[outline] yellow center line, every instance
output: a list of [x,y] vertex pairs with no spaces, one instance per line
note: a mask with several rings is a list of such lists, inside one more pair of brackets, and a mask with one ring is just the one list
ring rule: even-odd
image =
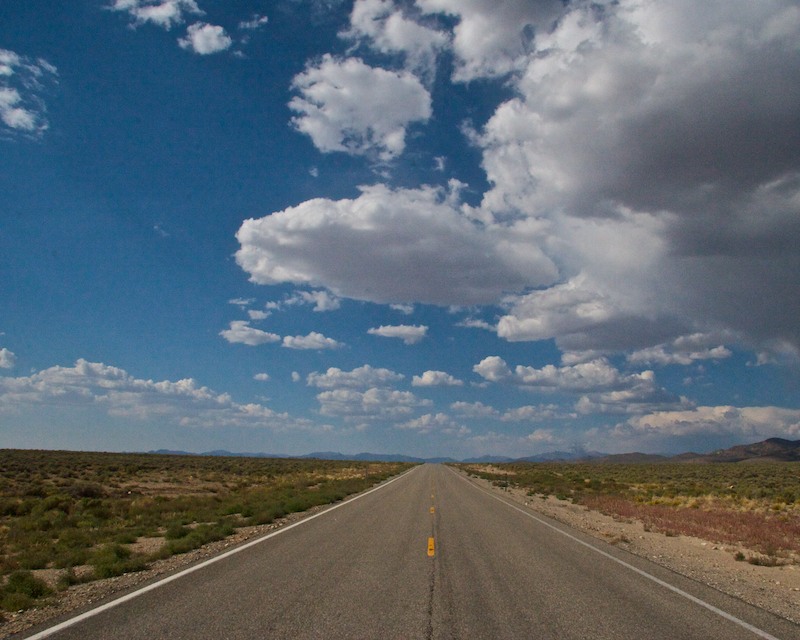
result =
[[433,557],[435,554],[435,542],[433,537],[429,537],[428,540],[427,553],[428,557]]

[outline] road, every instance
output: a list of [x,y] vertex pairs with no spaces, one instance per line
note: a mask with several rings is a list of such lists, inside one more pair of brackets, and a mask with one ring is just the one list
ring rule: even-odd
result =
[[201,568],[156,585],[102,611],[89,613],[85,619],[64,621],[63,628],[29,631],[30,638],[143,640],[212,638],[219,639],[512,639],[715,639],[800,638],[800,627],[546,519],[504,499],[501,492],[486,491],[462,475],[442,465],[422,465],[382,487]]

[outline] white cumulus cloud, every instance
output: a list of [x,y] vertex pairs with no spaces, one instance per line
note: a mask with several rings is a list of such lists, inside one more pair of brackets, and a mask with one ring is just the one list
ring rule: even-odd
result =
[[185,49],[190,50],[201,55],[207,55],[224,51],[228,49],[232,44],[232,40],[223,27],[204,23],[195,23],[188,27],[186,36],[178,40],[180,46]]
[[311,332],[305,336],[284,336],[282,343],[282,347],[298,350],[320,350],[337,349],[342,348],[344,344],[317,332]]
[[676,364],[683,365],[689,365],[700,360],[721,360],[731,357],[732,353],[728,348],[721,344],[714,345],[716,336],[697,333],[677,338],[669,344],[663,344],[636,351],[627,355],[627,360],[632,363],[640,363],[664,365]]
[[[509,312],[498,324],[498,333],[512,341],[556,338],[562,349],[639,349],[665,343],[680,336],[722,327],[752,343],[793,343],[796,353],[800,342],[796,320],[800,311],[798,258],[795,249],[800,243],[800,94],[785,89],[800,85],[800,24],[796,2],[777,0],[754,4],[745,0],[715,1],[700,3],[625,0],[600,6],[587,3],[566,3],[554,21],[537,25],[513,81],[518,94],[498,107],[476,138],[483,151],[483,164],[491,185],[482,206],[496,216],[546,217],[551,225],[551,246],[557,246],[562,274],[559,284],[512,300]],[[461,4],[444,0],[424,0],[432,8]],[[487,13],[486,3],[469,2],[470,11]],[[741,300],[759,300],[758,304],[742,305]]]
[[466,217],[452,195],[431,187],[393,190],[381,184],[362,188],[359,198],[342,200],[314,199],[258,219],[245,220],[236,235],[241,246],[236,255],[237,262],[250,276],[251,281],[261,284],[291,283],[324,286],[338,296],[384,303],[408,303],[417,301],[442,305],[468,305],[495,302],[508,292],[553,282],[558,273],[555,264],[537,247],[541,232],[536,225],[510,228],[498,226],[485,228]]
[[465,426],[459,424],[446,414],[442,413],[433,414],[429,413],[403,423],[395,425],[395,428],[403,430],[412,430],[422,434],[434,432],[438,432],[453,436],[462,437],[468,436],[472,431]]
[[535,2],[498,2],[494,0],[417,0],[416,4],[424,11],[430,13],[443,13],[458,19],[455,27],[452,47],[456,58],[455,81],[466,81],[503,75],[523,67],[533,47],[533,41],[537,30],[546,29],[558,16],[564,4],[556,0],[542,0]]
[[316,396],[320,404],[320,414],[330,416],[340,416],[349,421],[358,420],[397,419],[411,414],[416,408],[431,405],[430,401],[417,398],[412,392],[378,388],[371,388],[363,392],[353,389],[342,388],[322,392]]
[[267,343],[279,342],[282,338],[276,334],[270,333],[251,327],[248,321],[232,321],[229,328],[220,332],[221,336],[230,343],[239,343],[251,346],[256,346]]
[[423,325],[383,325],[383,326],[368,329],[367,334],[390,338],[395,338],[402,339],[405,344],[410,345],[416,344],[424,339],[427,335],[428,327]]
[[307,376],[307,385],[319,388],[338,388],[351,387],[355,388],[384,386],[404,379],[403,375],[385,368],[376,368],[369,365],[364,365],[348,372],[332,366],[324,373],[313,372]]
[[437,54],[449,44],[449,36],[445,32],[432,28],[406,16],[402,10],[398,8],[392,0],[355,0],[350,18],[350,29],[340,35],[345,38],[367,42],[371,48],[385,54],[403,54],[407,60],[407,67],[419,73],[424,77],[429,78],[434,74]]
[[[46,115],[46,107],[41,95],[57,81],[57,69],[44,59],[33,59],[10,50],[0,49],[0,121],[7,131],[33,136],[39,136],[50,127]],[[0,127],[0,136],[4,132]]]
[[344,152],[355,155],[375,155],[380,161],[389,161],[404,152],[407,127],[413,123],[427,121],[431,115],[431,97],[420,81],[412,74],[371,67],[358,58],[349,58],[341,61],[327,54],[317,66],[309,66],[294,78],[292,88],[300,94],[290,101],[289,106],[297,115],[291,121],[297,130],[310,136],[315,146],[323,152]]
[[136,25],[150,22],[169,30],[174,25],[182,23],[186,14],[195,15],[203,15],[195,0],[115,0],[109,8],[115,11],[125,11],[133,18]]
[[422,387],[445,386],[462,386],[464,382],[447,373],[442,371],[429,370],[424,372],[421,376],[413,376],[412,381],[412,386]]
[[14,367],[16,363],[16,356],[13,352],[6,348],[2,348],[0,351],[0,368],[9,369]]

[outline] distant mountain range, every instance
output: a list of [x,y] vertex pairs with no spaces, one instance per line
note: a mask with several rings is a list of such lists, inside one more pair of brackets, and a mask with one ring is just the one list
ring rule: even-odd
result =
[[703,454],[690,452],[672,456],[640,453],[608,454],[597,452],[575,452],[555,451],[533,456],[518,458],[495,456],[486,456],[465,459],[460,461],[450,458],[423,458],[394,454],[377,454],[373,453],[345,454],[337,452],[315,452],[300,456],[289,456],[281,454],[259,453],[236,453],[223,450],[210,451],[198,454],[189,452],[162,449],[148,452],[154,454],[274,458],[290,458],[338,460],[426,463],[444,463],[453,462],[476,463],[543,462],[572,461],[625,464],[674,462],[691,463],[736,462],[787,462],[800,461],[800,440],[791,441],[779,438],[771,438],[761,442],[745,445],[740,445]]

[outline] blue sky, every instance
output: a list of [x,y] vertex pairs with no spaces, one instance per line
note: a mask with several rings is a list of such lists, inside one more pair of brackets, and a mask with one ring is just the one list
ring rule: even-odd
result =
[[390,452],[424,456],[529,455],[559,449],[668,452],[709,449],[776,436],[800,439],[800,8],[790,0],[499,2],[495,0],[75,0],[27,0],[0,4],[0,447],[112,450],[210,449],[298,454],[321,450]]

